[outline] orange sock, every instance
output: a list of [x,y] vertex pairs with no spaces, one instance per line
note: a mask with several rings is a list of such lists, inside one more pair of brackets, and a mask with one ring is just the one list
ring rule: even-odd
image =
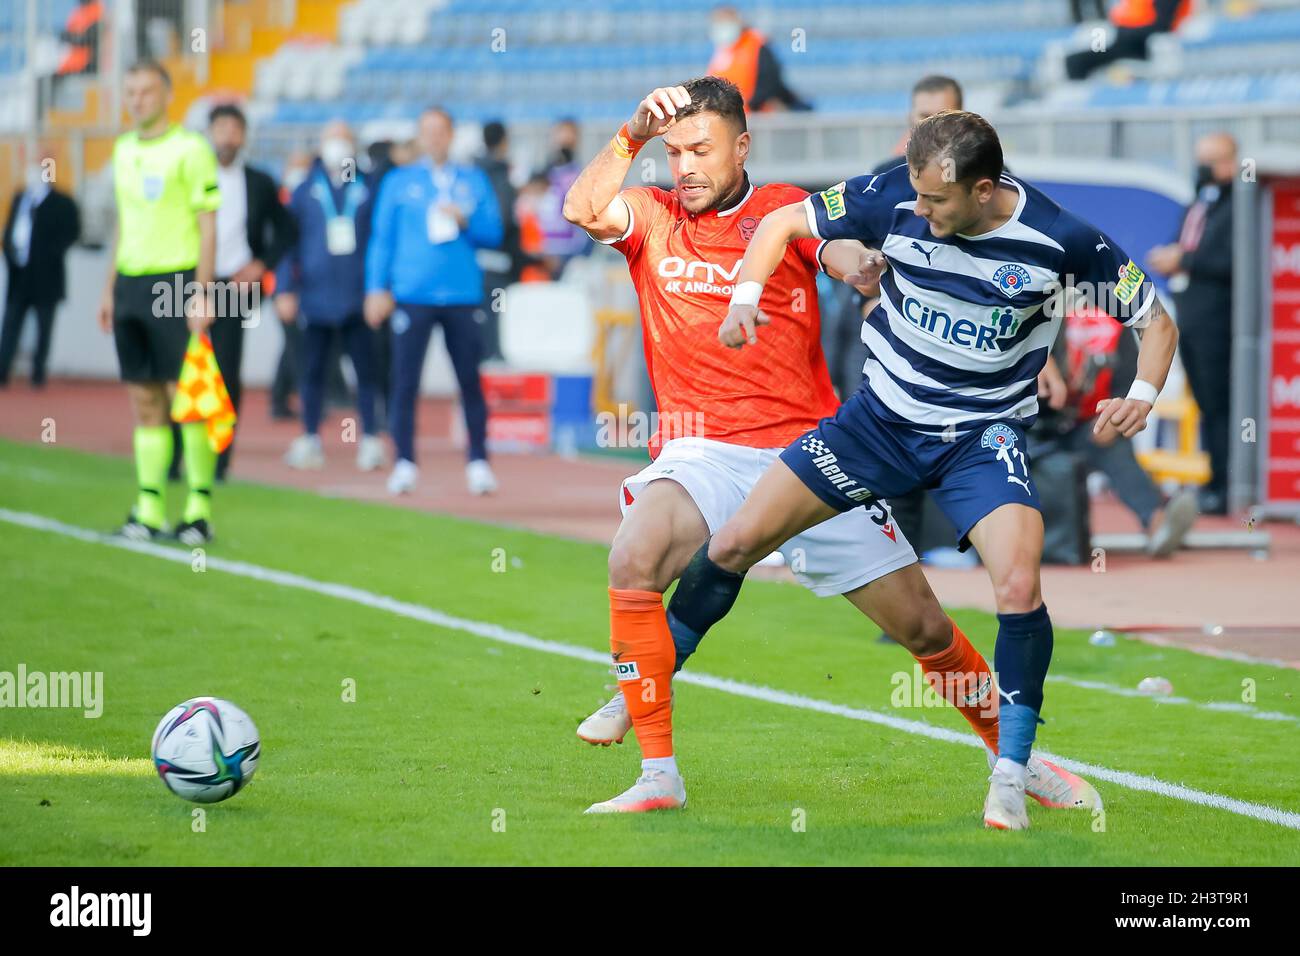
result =
[[998,697],[991,669],[983,657],[954,623],[952,644],[943,651],[927,656],[916,656],[924,671],[926,679],[938,694],[958,709],[985,743],[994,753],[998,753]]
[[671,716],[671,684],[676,655],[661,592],[610,588],[611,648],[616,673],[644,758],[663,758],[673,756]]

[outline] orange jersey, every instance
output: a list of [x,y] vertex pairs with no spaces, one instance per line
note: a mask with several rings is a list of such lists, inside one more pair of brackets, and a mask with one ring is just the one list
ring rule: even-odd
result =
[[632,215],[627,235],[611,244],[626,256],[640,304],[646,362],[658,407],[658,426],[649,443],[652,458],[665,441],[688,435],[759,448],[784,447],[838,407],[820,343],[820,323],[815,282],[820,241],[811,239],[793,242],[766,285],[759,306],[772,322],[758,329],[759,344],[731,350],[719,343],[717,331],[725,318],[742,257],[762,217],[781,206],[801,201],[808,193],[788,184],[753,185],[740,204],[722,212],[687,213],[674,192],[655,187],[635,187],[621,193]]

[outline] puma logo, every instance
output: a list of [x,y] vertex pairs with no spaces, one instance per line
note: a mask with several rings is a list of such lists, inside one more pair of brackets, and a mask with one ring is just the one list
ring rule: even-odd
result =
[[863,194],[876,191],[875,186],[876,181],[879,179],[879,175],[874,175],[863,192]]
[[1032,493],[1026,481],[1016,477],[1009,475],[1007,477],[1007,481],[1016,483],[1024,487],[1027,494],[1032,494]]
[[1110,248],[1105,241],[1103,237],[1098,237],[1102,240],[1095,246],[1095,251],[1100,251],[1103,249],[1108,249]]
[[999,688],[999,693],[1001,697],[1005,697],[1010,705],[1014,705],[1014,696],[1022,692],[1019,690],[1008,692]]
[[931,258],[934,251],[938,248],[936,247],[926,250],[918,241],[913,241],[910,247],[920,252],[926,257],[927,265],[932,265]]

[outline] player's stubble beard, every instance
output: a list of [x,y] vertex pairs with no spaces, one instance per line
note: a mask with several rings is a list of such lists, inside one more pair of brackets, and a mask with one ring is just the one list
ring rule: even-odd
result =
[[[736,205],[745,194],[748,187],[748,178],[742,166],[736,177],[729,183],[724,186],[715,187],[702,206],[696,210],[683,200],[683,204],[693,215],[700,215],[712,211],[722,212]],[[678,186],[691,182],[698,182],[698,180],[683,180]],[[679,190],[679,199],[681,194]]]

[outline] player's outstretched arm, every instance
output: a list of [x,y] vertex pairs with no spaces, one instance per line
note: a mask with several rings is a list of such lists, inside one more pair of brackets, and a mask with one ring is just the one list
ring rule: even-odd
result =
[[644,143],[667,130],[676,122],[677,110],[689,104],[691,98],[683,86],[657,88],[642,100],[633,116],[583,170],[566,194],[562,212],[566,220],[582,228],[598,240],[617,240],[626,234],[630,221],[630,213],[626,204],[618,195],[635,156]]
[[1151,306],[1151,320],[1136,330],[1140,338],[1136,379],[1127,397],[1102,400],[1097,407],[1098,415],[1093,434],[1102,436],[1113,430],[1126,437],[1131,437],[1144,429],[1157,396],[1164,385],[1171,367],[1178,341],[1177,327],[1157,297]]
[[884,254],[856,240],[839,239],[826,242],[821,248],[820,257],[823,270],[834,279],[843,281],[855,287],[860,293],[869,298],[878,297],[880,277],[888,267]]
[[724,346],[735,348],[757,343],[756,325],[767,324],[767,317],[757,309],[765,283],[779,264],[790,241],[801,238],[812,238],[803,201],[778,208],[764,217],[750,242],[743,258],[727,316],[719,330],[719,339]]

